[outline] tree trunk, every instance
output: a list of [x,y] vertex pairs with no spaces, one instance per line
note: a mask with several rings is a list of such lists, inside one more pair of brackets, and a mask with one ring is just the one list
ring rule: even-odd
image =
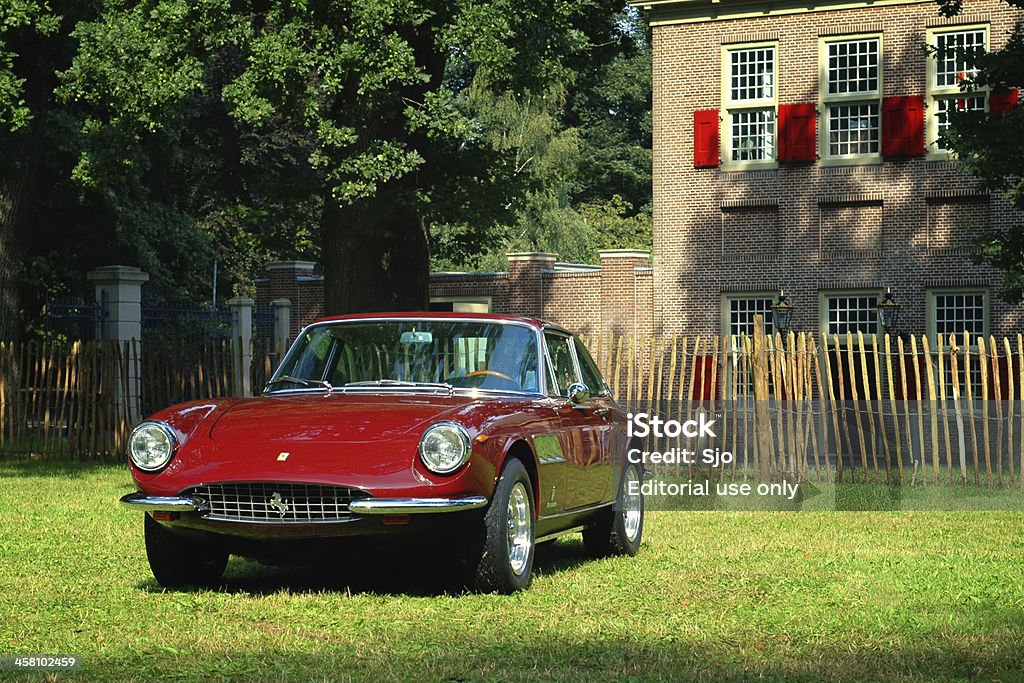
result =
[[20,280],[22,261],[20,254],[17,231],[24,185],[23,177],[13,180],[0,176],[0,341],[16,340],[21,334],[20,293]]
[[324,269],[324,315],[351,313],[390,311],[428,311],[429,267],[429,250],[427,226],[415,210],[406,204],[393,188],[382,187],[376,197],[362,201],[352,206],[339,208],[330,197],[326,198],[321,223],[322,262]]

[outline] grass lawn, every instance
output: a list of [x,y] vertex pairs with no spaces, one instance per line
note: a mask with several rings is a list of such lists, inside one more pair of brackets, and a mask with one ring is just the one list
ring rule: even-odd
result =
[[659,512],[648,515],[642,552],[635,559],[586,560],[579,540],[565,540],[542,549],[532,589],[515,597],[445,593],[434,558],[403,557],[397,572],[382,559],[354,557],[352,566],[306,570],[271,568],[232,559],[223,591],[164,593],[152,579],[144,556],[141,515],[118,508],[116,498],[133,489],[125,467],[3,460],[0,469],[0,654],[80,654],[86,663],[81,671],[55,674],[0,671],[0,679],[229,680],[621,681],[625,680],[768,681],[1024,681],[1024,516],[1019,512]]

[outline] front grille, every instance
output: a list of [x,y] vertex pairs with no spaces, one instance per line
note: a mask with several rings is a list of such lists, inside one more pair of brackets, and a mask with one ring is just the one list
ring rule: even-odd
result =
[[352,500],[371,497],[364,491],[350,487],[313,484],[260,482],[206,484],[190,488],[181,493],[200,498],[210,507],[206,519],[251,522],[296,523],[342,521],[353,518],[348,506]]

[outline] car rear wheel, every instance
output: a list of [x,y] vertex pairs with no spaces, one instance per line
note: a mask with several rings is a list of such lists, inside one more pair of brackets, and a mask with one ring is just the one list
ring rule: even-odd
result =
[[474,582],[477,589],[486,592],[512,593],[525,588],[530,584],[535,552],[534,532],[535,528],[533,489],[528,473],[519,459],[510,459],[503,468],[492,499],[484,518],[484,541],[476,569]]
[[221,580],[228,558],[228,554],[207,543],[179,536],[167,530],[147,514],[145,518],[145,536],[147,555],[153,575],[161,586],[172,588],[188,586],[208,587],[217,585]]
[[594,556],[624,555],[633,556],[638,552],[642,538],[644,515],[644,499],[639,487],[642,482],[639,467],[631,462],[624,471],[615,504],[612,508],[603,510],[593,524],[583,529],[584,545],[588,553]]

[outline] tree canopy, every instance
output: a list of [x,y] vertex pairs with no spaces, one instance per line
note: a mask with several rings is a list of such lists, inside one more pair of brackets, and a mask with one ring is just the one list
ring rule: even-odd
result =
[[324,1],[186,0],[10,0],[0,6],[0,137],[10,153],[0,161],[0,266],[6,296],[15,281],[32,290],[60,290],[90,267],[113,260],[139,265],[153,276],[146,290],[164,298],[205,298],[214,259],[233,282],[249,282],[270,258],[314,258],[323,262],[328,311],[424,308],[431,249],[436,263],[465,268],[522,243],[564,251],[573,258],[592,258],[596,248],[649,233],[649,61],[643,31],[618,1],[394,0]]
[[[966,170],[980,179],[983,187],[990,191],[1004,193],[1011,205],[1024,211],[1024,110],[1019,106],[1007,112],[992,114],[986,112],[952,111],[950,118],[950,126],[942,133],[948,147],[954,151]],[[960,86],[966,91],[988,88],[991,93],[1004,94],[1012,88],[1024,94],[1024,27],[1018,22],[1003,49],[970,56],[976,68]],[[1010,303],[1018,303],[1024,300],[1024,224],[982,230],[977,237],[980,253],[977,260],[995,267],[1003,273],[1001,296]],[[963,10],[962,0],[940,0],[939,4],[943,15],[954,16]],[[1024,7],[1024,0],[1006,0],[1011,6]]]
[[85,184],[104,185],[120,175],[125,164],[147,165],[147,145],[157,138],[188,177],[193,201],[220,211],[197,213],[214,228],[226,218],[275,222],[272,207],[306,205],[315,223],[285,225],[285,234],[318,235],[319,253],[325,272],[326,307],[333,312],[426,306],[430,226],[455,219],[479,234],[504,221],[534,179],[515,164],[519,149],[506,143],[510,130],[490,107],[543,99],[553,86],[571,83],[577,70],[612,61],[618,2],[376,0],[312,3],[151,0],[130,5],[109,1],[96,21],[79,23],[73,34],[82,47],[63,77],[63,97],[86,107],[85,148],[74,174]]

